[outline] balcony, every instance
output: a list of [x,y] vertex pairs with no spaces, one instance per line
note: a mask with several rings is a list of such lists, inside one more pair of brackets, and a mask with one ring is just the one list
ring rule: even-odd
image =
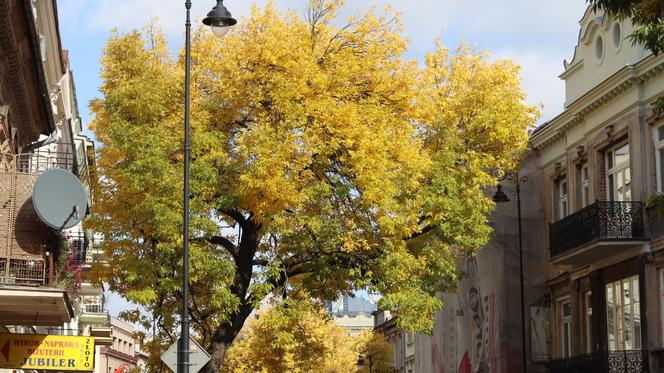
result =
[[70,153],[48,149],[39,149],[35,153],[15,155],[2,153],[0,157],[0,284],[22,286],[47,286],[50,278],[54,278],[54,273],[49,273],[55,260],[49,253],[57,244],[57,239],[52,230],[40,220],[32,204],[32,192],[35,182],[43,172],[53,169],[64,169],[75,172],[75,161]]
[[586,265],[598,260],[632,249],[638,248],[643,242],[647,241],[644,230],[643,206],[641,202],[630,202],[598,201],[550,225],[549,238],[550,242],[551,260],[554,264]]
[[73,261],[78,265],[85,268],[89,268],[94,261],[97,253],[94,246],[94,242],[83,232],[70,234],[66,238],[70,245],[70,254]]
[[74,158],[72,153],[68,151],[62,151],[50,149],[38,149],[35,153],[31,153],[15,155],[11,155],[5,154],[4,156],[6,163],[7,171],[16,171],[21,173],[36,174],[40,174],[52,169],[62,169],[70,171],[77,174]]
[[63,323],[69,322],[74,315],[67,293],[62,290],[43,287],[8,286],[4,285],[0,285],[0,324],[7,325],[55,326],[62,326]]
[[104,306],[105,305],[99,304],[85,304],[82,309],[83,313],[94,314],[100,314],[107,315],[108,312]]
[[61,145],[55,145],[49,150],[40,149],[33,154],[16,155],[0,153],[0,324],[11,325],[59,326],[71,319],[73,314],[68,296],[65,291],[48,287],[56,277],[55,268],[58,239],[55,233],[40,220],[32,204],[32,193],[35,182],[42,173],[51,169],[77,170],[72,156],[66,152],[54,151]]
[[82,305],[81,310],[81,314],[79,317],[79,322],[83,324],[98,325],[103,325],[107,323],[109,316],[108,311],[103,304],[95,303],[97,304],[86,304]]
[[645,373],[649,371],[648,364],[648,351],[644,350],[622,350],[616,351],[601,352],[562,359],[552,360],[549,365],[549,373],[555,373]]

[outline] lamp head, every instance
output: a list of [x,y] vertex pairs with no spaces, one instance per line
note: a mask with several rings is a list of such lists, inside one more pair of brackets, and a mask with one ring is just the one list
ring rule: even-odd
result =
[[506,194],[502,191],[502,185],[498,183],[496,192],[493,197],[493,201],[496,203],[505,203],[510,201],[510,200]]
[[213,33],[218,37],[222,37],[229,31],[230,27],[234,26],[237,22],[237,20],[233,18],[231,14],[223,4],[223,0],[217,0],[217,3],[207,15],[203,20],[203,24],[210,26]]

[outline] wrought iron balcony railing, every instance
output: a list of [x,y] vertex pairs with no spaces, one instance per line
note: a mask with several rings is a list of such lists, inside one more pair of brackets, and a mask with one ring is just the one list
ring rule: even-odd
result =
[[34,153],[16,154],[2,154],[2,165],[5,172],[15,172],[31,174],[39,174],[52,169],[62,169],[77,173],[77,169],[75,166],[75,161],[72,153],[64,151],[56,151],[48,149],[41,149]]
[[88,264],[92,262],[92,250],[90,250],[92,243],[85,234],[81,232],[81,233],[69,235],[67,239],[71,246],[71,251],[70,255],[75,263],[79,265]]
[[5,285],[32,286],[42,286],[47,284],[49,280],[47,264],[45,260],[29,259],[17,259],[1,258],[0,256],[0,284]]
[[83,306],[83,313],[94,314],[105,314],[109,311],[105,308],[103,304],[86,304],[84,305]]
[[635,240],[644,239],[644,229],[643,206],[641,202],[630,202],[598,201],[550,225],[549,233],[551,256],[553,258],[594,240]]
[[616,351],[607,351],[561,359],[551,361],[549,365],[549,373],[645,373],[649,371],[648,362],[648,350],[618,350]]
[[79,178],[85,185],[89,185],[90,171],[86,159],[78,160],[70,148],[74,145],[68,144],[61,144],[55,148],[46,147],[37,149],[32,153],[16,154],[0,153],[0,172],[16,172],[26,174],[38,175],[53,169],[63,169],[71,172]]
[[595,353],[593,354],[581,355],[562,359],[552,360],[549,365],[549,373],[605,373],[605,360],[602,353]]

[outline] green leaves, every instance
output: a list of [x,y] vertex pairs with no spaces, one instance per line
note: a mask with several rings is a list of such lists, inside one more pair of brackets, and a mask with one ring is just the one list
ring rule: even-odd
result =
[[[482,191],[496,180],[487,170],[515,168],[527,143],[526,130],[537,118],[537,109],[525,104],[516,65],[509,61],[493,61],[486,54],[461,47],[452,57],[441,44],[426,58],[424,67],[403,57],[407,46],[397,16],[390,9],[351,20],[347,27],[338,27],[333,19],[342,1],[313,1],[306,21],[291,13],[282,16],[270,3],[264,9],[254,8],[252,15],[221,42],[201,29],[194,34],[192,49],[191,280],[191,314],[194,328],[204,344],[227,347],[250,314],[266,297],[301,291],[319,300],[333,300],[341,294],[367,288],[383,295],[381,305],[398,313],[401,325],[409,330],[430,331],[434,312],[442,306],[435,293],[452,289],[457,278],[456,262],[465,255],[472,255],[488,240],[491,232],[485,221],[494,204]],[[182,225],[182,60],[170,56],[157,26],[146,31],[112,35],[102,57],[102,98],[91,103],[96,137],[102,143],[98,156],[100,184],[93,212],[93,228],[104,235],[108,266],[95,268],[95,277],[161,316],[161,340],[154,347],[170,345],[169,334],[178,327],[174,317],[180,304]]]
[[251,318],[245,331],[230,351],[223,370],[240,373],[267,372],[293,372],[350,373],[355,372],[358,354],[354,341],[343,328],[337,326],[319,306],[305,299],[290,299],[283,302],[274,302],[256,314],[256,318]]
[[656,56],[664,50],[664,20],[661,19],[664,12],[664,4],[659,0],[587,0],[596,10],[604,10],[622,19],[628,18],[635,25],[635,30],[629,37],[634,44],[641,43]]

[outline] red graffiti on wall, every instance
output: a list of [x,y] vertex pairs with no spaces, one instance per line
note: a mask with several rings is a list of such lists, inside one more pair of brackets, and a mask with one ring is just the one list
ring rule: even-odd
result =
[[495,295],[493,292],[489,297],[485,297],[485,306],[487,309],[485,312],[486,317],[489,319],[487,324],[489,328],[488,335],[488,349],[491,366],[493,371],[497,371],[496,347],[495,344],[496,339],[495,334],[496,330],[495,321]]
[[458,373],[472,373],[471,361],[470,360],[469,353],[470,352],[466,351],[462,359],[461,364],[459,368]]
[[434,372],[440,373],[444,373],[444,366],[441,360],[439,351],[437,343],[434,340],[432,343],[431,353],[431,357],[432,365]]

